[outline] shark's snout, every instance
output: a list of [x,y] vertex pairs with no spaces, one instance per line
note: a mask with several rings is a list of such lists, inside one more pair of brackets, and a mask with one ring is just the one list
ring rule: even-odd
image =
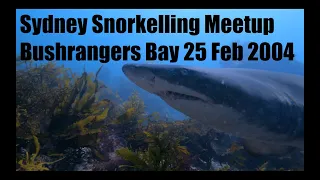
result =
[[127,76],[126,77],[138,86],[150,92],[153,92],[153,88],[155,83],[155,76],[150,69],[149,69],[144,66],[136,64],[124,64],[122,68],[123,73]]
[[134,73],[135,69],[136,69],[136,65],[132,64],[126,64],[124,65],[123,65],[122,69],[123,73],[127,76],[132,73]]
[[138,64],[124,64],[122,68],[123,73],[130,79],[149,80],[153,78],[151,77],[154,77],[153,73],[149,70],[151,69],[145,68],[145,67]]

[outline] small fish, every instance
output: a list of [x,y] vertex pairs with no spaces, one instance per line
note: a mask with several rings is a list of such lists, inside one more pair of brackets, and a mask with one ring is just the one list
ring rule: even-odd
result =
[[257,171],[265,171],[267,168],[268,162],[265,162],[265,163],[261,165],[261,166],[257,168]]
[[243,149],[243,146],[239,146],[238,144],[234,143],[233,143],[230,148],[229,150],[232,154],[233,153],[242,149]]
[[208,163],[200,158],[198,158],[200,161],[201,162],[204,164],[206,164]]
[[231,147],[228,149],[227,149],[226,153],[222,154],[224,155],[231,154],[237,151],[244,149],[244,147],[239,145],[236,143],[232,143]]

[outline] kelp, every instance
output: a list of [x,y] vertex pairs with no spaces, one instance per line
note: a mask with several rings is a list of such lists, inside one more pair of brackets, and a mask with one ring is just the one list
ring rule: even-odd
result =
[[68,93],[68,88],[62,87],[59,88],[58,86],[62,81],[61,74],[66,74],[69,70],[61,67],[56,67],[53,63],[49,63],[36,66],[28,66],[27,68],[16,71],[16,111],[21,113],[17,113],[17,117],[19,120],[20,125],[17,131],[17,136],[21,138],[29,138],[30,140],[32,134],[38,134],[42,132],[45,132],[48,126],[51,122],[51,117],[54,110],[57,105]]
[[169,133],[165,132],[156,134],[152,134],[145,131],[145,140],[148,144],[148,148],[146,150],[142,150],[135,152],[127,148],[123,148],[116,151],[119,156],[128,161],[133,165],[131,166],[120,166],[123,168],[134,168],[135,170],[152,171],[164,171],[181,170],[185,170],[185,166],[186,160],[189,154],[188,150],[183,146],[179,145],[179,140],[173,137],[170,137]]
[[121,127],[123,128],[127,127],[131,127],[135,128],[138,123],[139,119],[143,118],[145,105],[143,101],[139,96],[137,92],[133,92],[129,97],[128,100],[119,105],[118,107],[114,109],[113,113],[114,113],[110,120],[110,124],[115,124],[123,126]]
[[35,149],[35,151],[30,157],[28,151],[26,151],[26,153],[25,158],[22,159],[17,162],[18,163],[20,167],[16,170],[21,171],[47,171],[49,170],[45,165],[53,164],[63,159],[64,158],[61,158],[55,161],[51,162],[44,162],[40,160],[36,160],[40,150],[40,144],[37,137],[35,136],[33,136]]
[[98,75],[101,70],[102,65],[98,70],[94,78],[86,72],[82,73],[81,77],[77,78],[72,88],[70,93],[59,105],[55,110],[55,115],[58,117],[63,117],[66,119],[76,119],[67,124],[68,127],[63,128],[60,132],[64,136],[68,139],[74,138],[78,136],[82,136],[96,134],[102,131],[101,127],[93,128],[93,123],[98,123],[105,119],[108,115],[109,107],[108,109],[109,101],[105,99],[100,101],[96,101],[96,94],[99,90]]
[[135,108],[131,107],[132,108],[127,109],[124,113],[115,119],[110,123],[115,124],[120,124],[122,125],[127,124],[131,122],[133,122],[133,120],[135,112]]
[[138,93],[135,90],[129,97],[127,101],[126,100],[123,104],[123,106],[126,113],[129,110],[131,110],[131,118],[136,121],[138,120],[145,111],[145,106],[144,101],[140,98]]
[[[40,141],[51,143],[56,153],[60,153],[70,146],[76,147],[88,146],[93,148],[97,145],[98,139],[97,134],[105,131],[103,124],[103,120],[107,118],[109,110],[110,101],[106,99],[98,100],[96,95],[100,88],[106,86],[98,82],[98,76],[102,66],[98,69],[95,75],[88,74],[85,70],[79,77],[70,71],[72,70],[57,65],[53,63],[47,63],[38,65],[34,65],[31,64],[22,69],[17,69],[16,74],[16,136],[20,147],[26,146],[28,141],[36,135]],[[41,167],[45,163],[34,162],[34,158],[28,159],[20,162],[22,168],[32,169]],[[17,66],[21,64],[18,57],[17,59]],[[45,167],[41,170],[47,170]]]
[[[190,120],[170,122],[162,120],[158,113],[154,112],[144,117],[140,117],[137,121],[138,125],[135,130],[130,136],[126,138],[128,142],[128,147],[130,147],[128,150],[119,151],[118,153],[122,158],[131,162],[130,158],[134,158],[127,155],[133,156],[134,155],[139,157],[149,165],[147,167],[143,166],[143,168],[134,166],[134,169],[145,170],[154,170],[158,171],[175,170],[184,170],[188,169],[184,166],[189,160],[190,153],[185,146],[179,144],[185,139],[187,134],[197,133],[201,131],[200,128],[194,127],[193,131],[185,131],[195,122]],[[130,149],[133,152],[129,154],[126,152]],[[158,151],[163,152],[158,155]]]
[[133,92],[129,97],[128,100],[119,105],[117,108],[113,109],[113,115],[108,123],[113,126],[116,126],[121,132],[123,137],[127,139],[128,138],[142,129],[138,128],[141,127],[141,121],[142,121],[146,120],[145,113],[145,109],[144,111],[145,106],[143,101],[139,96],[137,92]]
[[[27,140],[31,139],[33,135],[38,136],[40,141],[52,144],[48,147],[54,147],[54,149],[45,149],[42,151],[59,154],[68,148],[87,147],[91,147],[97,156],[95,156],[101,159],[101,155],[97,147],[99,142],[98,133],[105,132],[107,128],[104,122],[108,117],[110,110],[111,102],[107,99],[98,99],[99,91],[107,87],[98,80],[98,76],[103,66],[101,66],[94,75],[85,71],[79,76],[75,75],[71,70],[52,63],[37,65],[31,63],[23,69],[16,70],[17,77],[16,86],[17,91],[16,122],[17,138],[20,142],[18,147],[23,147],[27,145]],[[123,110],[113,119],[113,123],[121,125],[123,129],[130,129],[128,127],[135,127],[138,120],[144,112],[144,102],[139,98],[137,93],[134,91],[127,101],[124,102],[122,106]]]

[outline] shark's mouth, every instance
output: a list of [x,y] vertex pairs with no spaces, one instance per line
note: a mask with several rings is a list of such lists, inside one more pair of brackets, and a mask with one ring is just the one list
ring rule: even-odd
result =
[[180,93],[172,91],[161,91],[157,93],[155,93],[155,94],[161,97],[168,98],[175,100],[180,99],[187,100],[200,101],[204,101],[204,100],[198,97],[190,95]]

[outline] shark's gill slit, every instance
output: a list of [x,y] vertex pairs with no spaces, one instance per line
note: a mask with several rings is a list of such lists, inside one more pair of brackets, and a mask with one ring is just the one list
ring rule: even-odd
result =
[[155,83],[155,80],[156,76],[153,76],[151,80],[152,83]]

